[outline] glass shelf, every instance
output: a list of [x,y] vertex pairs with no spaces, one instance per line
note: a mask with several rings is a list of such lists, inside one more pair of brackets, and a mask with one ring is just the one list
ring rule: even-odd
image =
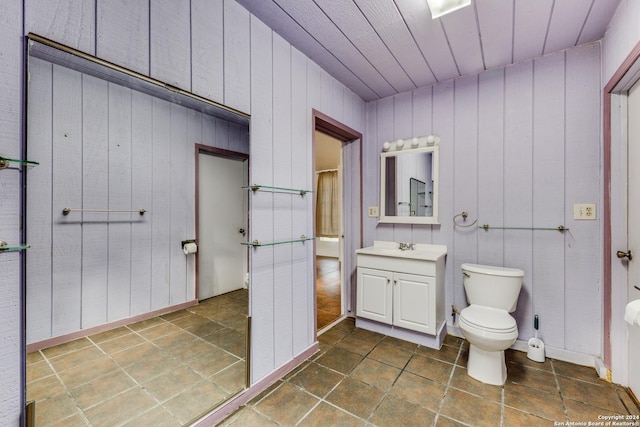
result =
[[39,163],[34,161],[23,160],[7,158],[0,156],[0,169],[4,169],[9,167],[9,165],[13,163],[18,165],[22,165],[31,167],[39,165]]
[[243,186],[242,189],[249,189],[253,191],[263,191],[280,192],[295,193],[299,193],[302,197],[307,193],[311,193],[315,192],[311,190],[278,187],[259,185],[254,184],[249,186]]
[[487,224],[478,227],[487,231],[491,229],[508,230],[515,230],[548,231],[561,231],[559,232],[569,231],[569,228],[567,228],[562,225],[554,228],[532,227],[503,227],[491,226]]
[[243,242],[240,244],[247,246],[253,247],[266,246],[272,246],[291,243],[302,242],[315,239],[315,237],[311,237],[301,236],[299,239],[283,241],[271,242],[259,242],[257,239],[252,242]]
[[0,253],[7,252],[11,252],[29,249],[31,246],[26,244],[25,245],[13,246],[0,246]]

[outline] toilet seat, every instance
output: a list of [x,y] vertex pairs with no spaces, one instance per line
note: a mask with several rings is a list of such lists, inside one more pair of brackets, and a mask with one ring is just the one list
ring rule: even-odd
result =
[[486,332],[498,334],[511,334],[517,331],[517,325],[515,319],[505,310],[471,304],[471,305],[461,311],[459,319],[460,323],[465,324],[471,328],[475,328]]

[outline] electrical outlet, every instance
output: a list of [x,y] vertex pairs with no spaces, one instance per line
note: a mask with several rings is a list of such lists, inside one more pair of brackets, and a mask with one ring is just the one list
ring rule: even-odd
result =
[[581,220],[593,220],[597,219],[596,210],[596,204],[574,204],[574,219]]
[[371,217],[378,217],[378,206],[369,206],[368,209],[368,216]]

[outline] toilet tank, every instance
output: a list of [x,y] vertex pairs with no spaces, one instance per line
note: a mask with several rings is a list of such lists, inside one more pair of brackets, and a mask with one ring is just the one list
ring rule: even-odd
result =
[[462,264],[463,281],[468,303],[489,307],[497,308],[513,312],[516,308],[517,300],[521,288],[524,272],[519,269],[473,264]]

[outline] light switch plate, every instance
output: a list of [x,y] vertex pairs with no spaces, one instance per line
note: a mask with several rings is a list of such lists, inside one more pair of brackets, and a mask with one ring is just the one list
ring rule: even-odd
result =
[[368,209],[368,216],[371,217],[378,217],[378,206],[369,206]]
[[596,203],[590,203],[586,204],[574,204],[574,219],[581,220],[593,220],[597,219],[596,207]]

